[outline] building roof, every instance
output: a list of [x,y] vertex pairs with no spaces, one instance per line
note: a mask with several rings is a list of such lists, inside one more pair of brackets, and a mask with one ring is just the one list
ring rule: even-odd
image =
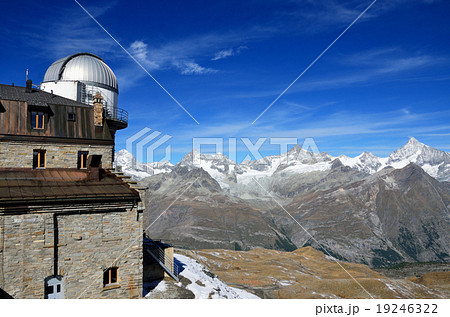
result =
[[65,204],[73,202],[89,203],[90,202],[122,202],[139,201],[139,193],[115,175],[109,171],[101,169],[100,172],[101,177],[97,180],[88,180],[88,170],[68,169],[36,169],[14,168],[2,168],[0,171],[0,206],[26,206],[30,204],[42,205],[49,204]]
[[115,90],[118,90],[118,86],[116,77],[108,65],[99,57],[90,53],[78,53],[63,58],[56,61],[49,67],[45,74],[43,82],[60,81],[78,81],[96,84],[104,85]]
[[0,100],[5,100],[22,101],[26,102],[30,105],[40,106],[57,105],[64,105],[82,107],[87,107],[91,108],[92,106],[82,103],[50,93],[37,89],[33,88],[31,93],[27,93],[25,87],[19,86],[6,85],[0,84]]

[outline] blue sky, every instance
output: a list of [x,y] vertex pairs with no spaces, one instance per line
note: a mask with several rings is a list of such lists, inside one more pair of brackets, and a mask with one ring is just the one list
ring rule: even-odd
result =
[[[248,136],[253,142],[262,137],[297,137],[300,145],[306,137],[313,137],[320,150],[334,155],[345,154],[353,156],[367,150],[384,157],[405,143],[410,135],[435,148],[450,151],[450,8],[449,1],[427,0],[378,0],[256,123],[251,124],[302,71],[373,1],[298,0],[284,1],[79,1],[189,112],[200,124],[195,122],[73,1],[7,1],[1,3],[0,62],[0,83],[22,85],[25,81],[25,70],[30,68],[30,76],[36,84],[41,81],[48,66],[57,59],[81,51],[93,52],[103,58],[116,74],[119,84],[119,106],[129,111],[129,128],[117,133],[117,149],[125,148],[125,140],[146,126],[171,136],[172,162],[176,162],[192,149],[192,137],[219,137],[225,139],[225,150],[228,138],[238,138],[238,162],[248,154],[239,138]],[[279,147],[269,145],[267,140],[260,150],[263,155],[276,154]]]

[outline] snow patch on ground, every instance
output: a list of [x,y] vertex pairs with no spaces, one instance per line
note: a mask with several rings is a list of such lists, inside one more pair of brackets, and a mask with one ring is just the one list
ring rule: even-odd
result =
[[[148,283],[144,283],[144,293],[145,297],[149,297],[151,295],[156,293],[163,292],[167,291],[167,285],[165,281],[163,280],[159,280],[161,281],[156,281]],[[146,293],[148,294],[145,294],[146,290],[151,290]],[[156,283],[156,288],[155,286]]]
[[279,283],[281,286],[289,286],[293,284],[293,282],[291,281],[280,280]]
[[216,277],[209,273],[205,267],[193,259],[180,254],[174,254],[174,257],[183,264],[183,271],[179,274],[192,282],[186,288],[194,293],[196,299],[205,299],[209,298],[218,299],[258,299],[259,297],[246,291],[229,286]]
[[163,292],[167,290],[167,286],[165,281],[163,279],[157,286],[154,290],[154,291],[158,291]]

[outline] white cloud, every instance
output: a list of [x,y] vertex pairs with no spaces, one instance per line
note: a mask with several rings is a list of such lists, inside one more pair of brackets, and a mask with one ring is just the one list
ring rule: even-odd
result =
[[132,55],[140,62],[142,63],[151,70],[154,70],[160,68],[160,64],[159,66],[155,61],[150,60],[148,57],[148,53],[147,44],[144,42],[139,40],[135,40],[130,46],[129,50]]
[[248,48],[245,46],[240,46],[237,48],[232,48],[226,49],[216,52],[215,56],[210,60],[212,60],[214,61],[227,58],[227,57],[234,56],[240,54],[242,50]]
[[[141,63],[150,70],[159,70],[176,69],[182,74],[201,74],[218,72],[219,71],[201,64],[210,61],[210,56],[221,47],[225,45],[231,46],[245,42],[263,39],[272,35],[274,31],[266,28],[253,27],[245,31],[231,31],[227,33],[209,33],[183,38],[160,44],[149,44],[143,40],[135,40],[128,48],[131,54]],[[241,45],[231,49],[233,55],[239,54],[246,46]]]
[[193,62],[187,62],[177,66],[181,69],[181,74],[186,75],[197,74],[201,74],[214,73],[218,71],[210,68],[203,67]]
[[149,50],[147,45],[144,41],[136,40],[130,45],[129,50],[132,55],[141,63],[151,70],[154,70],[163,68],[167,69],[174,68],[179,70],[182,75],[197,75],[218,72],[215,69],[204,67],[193,61],[183,54],[168,55],[163,53],[165,51],[173,51],[167,47],[160,48],[159,50]]
[[226,58],[234,55],[234,53],[233,49],[229,48],[231,49],[222,50],[216,53],[212,60],[218,60]]
[[[136,40],[130,45],[129,50],[132,55],[141,63],[151,71],[159,69],[175,69],[184,75],[197,75],[217,72],[217,70],[199,65],[193,58],[197,57],[201,56],[205,48],[197,43],[197,49],[185,48],[190,45],[185,41],[168,43],[158,48],[149,48],[148,44],[141,40]],[[195,41],[191,45],[196,47]]]
[[135,58],[136,58],[141,61],[147,61],[147,44],[146,44],[142,41],[135,41],[130,45],[130,49]]

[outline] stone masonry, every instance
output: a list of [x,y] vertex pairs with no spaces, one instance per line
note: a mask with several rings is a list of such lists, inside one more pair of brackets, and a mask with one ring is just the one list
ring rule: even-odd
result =
[[90,145],[76,144],[27,142],[13,141],[0,141],[0,168],[4,167],[11,168],[32,168],[33,158],[33,149],[41,149],[46,150],[46,168],[77,168],[78,151],[88,151],[90,156],[96,154],[102,155],[102,167],[106,169],[112,169],[112,161],[113,145]]
[[[142,294],[142,240],[141,236],[142,224],[135,207],[130,212],[129,208],[118,211],[79,213],[57,213],[55,218],[53,212],[33,212],[24,214],[4,215],[0,218],[0,287],[15,298],[44,298],[44,279],[54,274],[54,223],[56,218],[58,231],[57,260],[57,268],[58,274],[63,276],[63,286],[64,298],[139,298]],[[118,285],[103,287],[103,270],[111,266],[118,268]]]
[[93,105],[94,111],[94,125],[97,126],[103,126],[103,107],[102,100],[103,98],[100,93],[96,93],[94,96],[94,101]]

